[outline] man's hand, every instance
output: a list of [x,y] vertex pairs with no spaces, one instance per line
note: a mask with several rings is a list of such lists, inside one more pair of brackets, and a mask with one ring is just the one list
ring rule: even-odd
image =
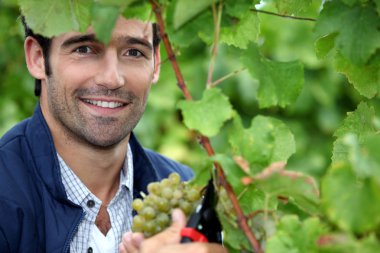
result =
[[178,209],[174,209],[172,215],[172,225],[164,231],[146,240],[141,233],[136,233],[128,232],[124,234],[119,248],[121,253],[177,253],[179,252],[184,253],[191,253],[195,252],[200,253],[228,253],[228,251],[220,245],[215,243],[192,243],[180,244],[180,230],[186,226],[186,218],[182,211]]

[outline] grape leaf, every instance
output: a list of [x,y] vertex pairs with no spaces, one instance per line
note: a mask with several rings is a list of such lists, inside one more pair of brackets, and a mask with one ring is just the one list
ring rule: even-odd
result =
[[223,24],[221,28],[220,40],[228,45],[232,45],[242,49],[246,49],[250,42],[253,42],[257,40],[259,32],[259,20],[256,13],[250,11],[246,11],[244,15],[239,18],[234,17],[226,18],[225,16],[224,20],[228,19],[229,23],[227,24]]
[[196,1],[190,0],[177,0],[176,3],[173,19],[173,24],[175,29],[178,29],[187,22],[203,11],[208,7],[214,3],[218,2],[219,1],[211,0]]
[[123,16],[127,18],[135,18],[141,20],[147,21],[151,21],[154,20],[154,15],[152,15],[152,12],[151,5],[149,2],[141,3],[140,1],[136,4],[132,4],[128,5],[125,9],[123,13]]
[[35,33],[41,34],[47,37],[55,36],[73,30],[82,31],[89,26],[89,18],[90,16],[89,9],[91,1],[87,0],[71,1],[59,1],[37,0],[20,0],[19,3],[22,14],[25,16],[29,26],[33,29]]
[[248,69],[251,75],[260,82],[257,96],[260,108],[265,108],[278,105],[284,107],[295,102],[302,89],[303,83],[304,81],[303,66],[299,61],[285,62],[277,62],[266,59],[261,56],[256,45],[251,44],[249,48],[244,52],[244,56],[241,57],[242,62]]
[[337,34],[335,33],[331,33],[333,34],[330,34],[317,40],[315,44],[315,48],[316,54],[318,58],[322,58],[326,57],[329,52],[334,48],[335,38]]
[[286,125],[279,120],[270,117],[260,116],[256,116],[252,121],[249,129],[245,129],[242,124],[240,119],[237,115],[234,119],[234,124],[229,135],[229,140],[234,154],[243,156],[244,159],[249,162],[251,173],[253,174],[274,162],[281,161],[286,161],[295,151],[295,142],[292,134]]
[[109,5],[95,4],[93,7],[93,24],[94,30],[97,36],[103,43],[107,44],[110,40],[112,33],[113,28],[120,14],[120,8],[117,6]]
[[280,14],[291,15],[293,14],[296,15],[307,10],[310,5],[312,4],[312,0],[274,0],[276,8]]
[[358,66],[353,64],[342,56],[340,53],[337,53],[335,57],[335,67],[339,73],[343,73],[347,77],[349,81],[360,94],[368,98],[374,97],[378,92],[380,85],[380,53],[378,53],[366,64],[362,66]]
[[333,223],[334,223],[344,231],[358,233],[366,233],[377,227],[380,223],[380,216],[378,215],[380,211],[380,195],[379,186],[372,178],[362,179],[358,179],[351,167],[350,164],[341,162],[342,163],[334,163],[325,176],[322,181],[322,202],[327,215]]
[[286,252],[291,253],[301,253],[299,252],[315,253],[319,252],[316,243],[318,239],[327,229],[321,223],[318,218],[309,218],[301,222],[297,216],[292,215],[288,215],[283,217],[280,221],[276,228],[276,232],[273,236],[268,239],[265,253],[282,253]]
[[357,5],[350,7],[340,1],[331,1],[325,3],[315,26],[315,33],[318,38],[320,38],[332,33],[337,33],[335,44],[338,51],[340,51],[344,57],[354,64],[359,65],[364,65],[380,46],[380,32],[378,28],[380,24],[380,19],[376,12],[371,5]]
[[348,152],[347,145],[343,143],[343,139],[346,134],[351,133],[355,134],[358,138],[360,144],[365,136],[369,134],[374,134],[377,130],[373,123],[376,115],[373,107],[369,107],[366,103],[362,102],[354,112],[350,112],[344,121],[342,126],[335,131],[334,136],[338,139],[334,142],[333,149],[333,154],[332,159],[334,162],[341,161],[348,161],[348,156],[347,158]]
[[352,6],[358,3],[358,0],[342,0],[342,2],[349,6]]
[[230,16],[234,17],[241,18],[245,16],[247,11],[251,11],[250,9],[255,7],[255,5],[260,3],[260,0],[247,1],[245,0],[226,0],[224,1],[224,5],[225,9],[223,11]]
[[318,242],[320,253],[344,253],[348,252],[355,253],[375,253],[379,251],[380,247],[380,243],[374,234],[370,234],[369,236],[365,237],[360,240],[358,240],[352,236],[347,234],[328,234],[321,237]]
[[184,118],[184,123],[189,129],[193,129],[198,131],[202,134],[210,137],[215,135],[218,133],[224,122],[232,117],[232,107],[227,98],[219,89],[216,88],[212,89],[207,89],[203,94],[203,98],[199,101],[180,101],[178,105],[181,110]]
[[311,177],[299,172],[291,171],[287,171],[282,168],[276,167],[269,167],[260,173],[254,176],[252,181],[256,187],[273,197],[277,198],[279,196],[286,197],[297,206],[306,212],[315,214],[319,212],[319,191],[315,180]]
[[380,0],[374,0],[374,2],[376,6],[376,10],[379,16],[380,14]]
[[368,177],[372,177],[377,180],[380,185],[380,155],[378,151],[378,147],[380,146],[380,137],[376,134],[370,134],[363,137],[360,144],[356,134],[348,134],[343,137],[343,142],[346,146],[348,151],[348,160],[352,166],[353,170],[358,177],[363,179]]
[[231,157],[225,154],[217,154],[210,158],[214,162],[218,162],[222,167],[226,176],[226,177],[234,190],[235,194],[239,194],[246,186],[242,184],[241,178],[247,175],[236,163]]
[[222,213],[218,213],[218,215],[222,225],[224,231],[228,231],[228,233],[224,233],[223,242],[230,248],[229,251],[233,250],[237,250],[237,252],[242,252],[241,250],[245,249],[249,249],[251,248],[249,243],[245,235],[237,224],[236,222],[231,222],[229,217],[228,217]]

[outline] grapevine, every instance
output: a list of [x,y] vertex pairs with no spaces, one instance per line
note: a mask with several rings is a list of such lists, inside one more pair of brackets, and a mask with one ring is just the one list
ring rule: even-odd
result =
[[[225,231],[225,246],[232,252],[278,253],[287,252],[370,252],[380,252],[380,175],[379,139],[380,119],[378,95],[380,84],[380,2],[376,0],[304,0],[255,0],[191,1],[187,0],[111,1],[78,1],[74,2],[39,0],[20,0],[19,5],[23,15],[32,20],[33,29],[50,37],[69,30],[81,30],[92,24],[101,40],[106,41],[113,24],[109,23],[107,27],[99,25],[105,16],[109,21],[121,13],[127,18],[136,18],[157,22],[161,33],[165,56],[161,64],[161,83],[152,89],[152,104],[147,106],[147,118],[158,124],[140,124],[135,133],[144,141],[195,168],[195,183],[202,185],[202,175],[212,175],[219,194],[218,214]],[[177,174],[167,180],[149,185],[147,194],[132,204],[138,214],[134,218],[133,230],[144,232],[147,237],[160,231],[170,222],[170,208],[181,207],[189,214],[195,203],[185,202],[189,185],[180,183]],[[3,62],[17,62],[18,58],[10,53],[18,50],[5,50],[0,46],[1,54],[6,60],[0,62],[5,74],[0,79],[8,88],[23,91],[18,69]],[[26,92],[12,92],[13,97],[0,101],[5,105],[12,105],[12,101],[25,101]],[[13,47],[16,43],[13,34],[1,43]],[[177,98],[184,97],[177,105],[166,103],[169,97]],[[197,139],[204,150],[194,149],[193,139]],[[8,0],[0,4],[17,12]],[[175,82],[180,89],[182,96],[171,88]],[[0,25],[9,23],[2,12]],[[165,185],[179,187],[179,191],[165,189]],[[183,134],[183,124],[192,131]],[[0,115],[0,119],[8,120],[9,114]],[[1,27],[3,32],[18,30]],[[169,141],[163,137],[168,135],[174,137]],[[17,19],[9,13],[10,21]],[[178,118],[177,108],[182,113]],[[25,110],[24,115],[32,113]]]

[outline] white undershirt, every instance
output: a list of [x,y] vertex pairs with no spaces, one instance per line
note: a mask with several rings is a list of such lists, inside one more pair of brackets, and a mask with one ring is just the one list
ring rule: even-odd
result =
[[114,244],[115,240],[115,236],[114,229],[111,227],[106,236],[100,231],[96,225],[93,225],[92,229],[92,233],[90,234],[89,245],[91,245],[94,253],[113,253],[118,251],[118,245]]

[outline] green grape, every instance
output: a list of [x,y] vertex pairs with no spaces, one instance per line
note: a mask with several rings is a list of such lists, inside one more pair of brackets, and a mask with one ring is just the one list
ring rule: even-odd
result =
[[148,220],[150,221],[145,222],[143,226],[144,232],[147,232],[149,234],[154,234],[155,231],[157,226],[156,222],[153,220]]
[[161,191],[161,195],[162,197],[167,199],[171,199],[173,195],[173,189],[171,187],[165,186]]
[[158,194],[160,191],[160,187],[159,183],[155,182],[148,184],[148,187],[147,188],[149,193],[152,194],[152,193],[154,194]]
[[167,227],[170,223],[170,218],[168,214],[164,213],[160,213],[157,217],[156,220],[160,227]]
[[142,209],[144,205],[144,202],[140,199],[135,199],[134,201],[133,199],[132,208],[138,212],[140,212]]
[[183,197],[183,193],[180,189],[176,189],[173,193],[173,198],[177,199],[181,199]]
[[195,190],[197,189],[192,188],[190,189],[186,192],[186,198],[190,201],[192,202],[198,200],[200,198],[200,194],[199,191]]
[[177,185],[179,184],[181,179],[179,175],[180,174],[174,173],[172,173],[168,176],[170,177],[168,177],[172,184]]
[[141,232],[144,224],[145,223],[145,219],[141,216],[137,215],[133,217],[133,225],[132,227],[133,231],[137,232]]
[[148,195],[142,194],[143,198],[134,200],[132,204],[133,209],[136,210],[137,214],[133,219],[133,223],[132,230],[136,232],[143,232],[145,237],[149,237],[161,231],[170,225],[170,218],[172,209],[181,208],[188,217],[194,210],[196,205],[200,198],[199,189],[180,181],[181,179],[178,173],[173,173],[169,175],[169,177],[164,179],[160,182],[155,182],[148,184],[147,189],[149,193]]
[[193,205],[189,202],[185,200],[180,200],[179,203],[179,207],[183,210],[186,215],[188,215],[192,212],[193,208]]
[[159,201],[155,204],[157,205],[157,209],[162,212],[166,212],[170,210],[170,208],[169,201],[167,199],[163,198],[159,198]]
[[141,215],[146,219],[148,219],[146,220],[152,219],[156,216],[156,212],[154,208],[150,206],[143,206],[145,207],[141,210]]

